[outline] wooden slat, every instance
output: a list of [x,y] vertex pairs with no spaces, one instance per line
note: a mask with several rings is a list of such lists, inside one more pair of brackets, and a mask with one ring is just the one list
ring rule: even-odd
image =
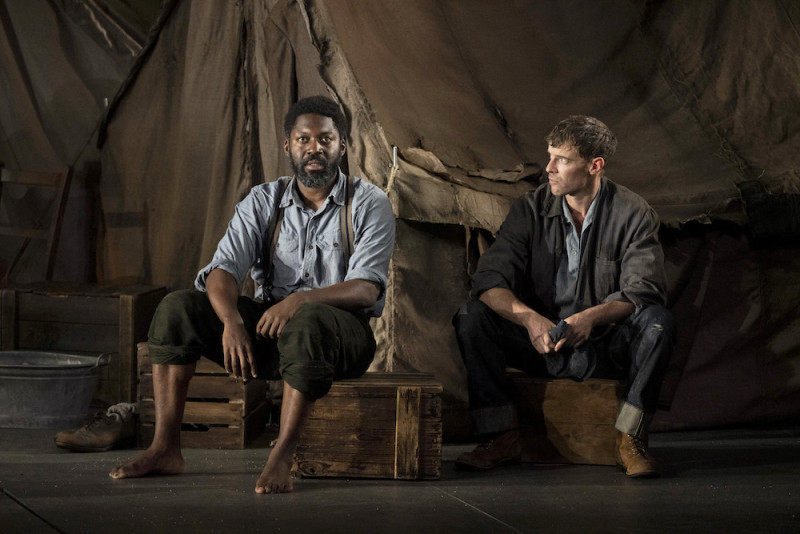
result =
[[408,387],[397,387],[395,454],[395,460],[394,479],[418,479],[419,467],[420,399],[420,388]]
[[[247,416],[242,424],[226,427],[211,427],[204,431],[196,429],[181,431],[181,444],[185,448],[232,449],[242,449],[251,441],[263,433],[265,428],[266,417],[269,407],[269,403],[262,403]],[[138,443],[140,447],[147,447],[152,441],[154,430],[154,425],[152,421],[144,422],[140,420],[138,431]]]
[[[254,380],[244,384],[228,377],[195,375],[190,382],[186,398],[203,398],[228,399],[242,402],[246,405],[256,405],[266,398],[267,384],[262,380]],[[140,375],[139,390],[138,398],[147,399],[153,399],[153,383],[151,374]]]
[[[199,424],[237,426],[241,425],[244,417],[243,403],[235,401],[227,402],[201,402],[187,401],[186,404],[182,421],[185,423]],[[155,418],[155,409],[153,401],[146,400],[142,400],[139,404],[140,419],[144,422],[154,422]]]
[[119,308],[117,299],[102,299],[80,296],[53,296],[35,293],[18,292],[18,320],[25,321],[115,325],[119,324]]
[[[394,474],[393,464],[390,458],[378,458],[367,456],[356,458],[305,458],[296,454],[292,470],[301,476],[312,477],[346,477],[369,478],[393,478]],[[424,480],[435,480],[441,477],[441,455],[435,455],[420,457],[420,469],[417,479]]]
[[117,348],[117,342],[118,330],[116,326],[106,325],[56,323],[26,321],[17,321],[17,348],[24,350],[28,349],[55,350],[66,352],[74,350],[101,352],[115,352]]

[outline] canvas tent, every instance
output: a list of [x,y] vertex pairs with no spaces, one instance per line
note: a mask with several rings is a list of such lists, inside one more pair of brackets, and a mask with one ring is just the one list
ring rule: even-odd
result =
[[209,260],[235,205],[252,186],[289,172],[282,150],[282,116],[293,100],[324,93],[339,102],[352,123],[347,168],[388,191],[397,219],[397,233],[386,312],[375,324],[380,346],[374,369],[431,371],[442,381],[451,421],[459,420],[466,400],[465,379],[449,320],[467,296],[470,269],[501,223],[513,199],[539,184],[546,155],[543,137],[557,120],[575,112],[597,116],[610,125],[619,138],[619,151],[607,168],[610,178],[642,194],[662,216],[671,305],[679,320],[680,340],[664,391],[665,409],[657,415],[656,428],[666,429],[791,420],[800,416],[800,250],[797,245],[800,234],[800,90],[800,6],[790,0],[673,2],[571,0],[566,2],[429,0],[362,2],[354,0],[164,1],[147,38],[114,9],[126,2],[6,0],[2,3],[1,160],[10,167],[75,165],[77,171],[57,273],[61,278],[152,283],[173,289],[189,287],[197,269]]

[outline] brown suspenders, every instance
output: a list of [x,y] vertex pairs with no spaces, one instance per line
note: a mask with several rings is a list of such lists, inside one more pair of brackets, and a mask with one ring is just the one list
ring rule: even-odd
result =
[[[272,292],[273,260],[284,215],[284,209],[280,204],[287,187],[292,181],[288,180],[280,185],[273,209],[274,214],[267,229],[267,236],[271,236],[267,253],[261,258],[267,284],[265,300],[272,300]],[[347,175],[344,205],[340,210],[340,227],[345,268],[346,272],[349,266],[349,261],[354,251],[354,235],[352,221],[352,201],[354,194],[353,176]]]

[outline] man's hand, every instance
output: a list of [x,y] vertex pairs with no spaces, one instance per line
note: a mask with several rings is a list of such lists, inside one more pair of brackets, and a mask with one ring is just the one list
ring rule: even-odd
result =
[[578,313],[566,318],[564,322],[567,324],[566,335],[555,344],[554,349],[557,353],[562,347],[578,347],[585,343],[589,338],[594,324],[588,314]]
[[278,338],[288,321],[293,317],[297,310],[304,301],[302,292],[290,294],[288,297],[267,309],[262,316],[259,321],[256,328],[257,335],[274,339]]
[[240,319],[239,321],[231,321],[223,323],[224,327],[222,338],[224,361],[226,371],[235,377],[241,377],[246,380],[248,377],[248,371],[253,378],[257,378],[257,368],[253,354],[252,345],[250,337],[247,333],[243,323]]
[[524,321],[524,325],[528,332],[530,340],[534,348],[541,354],[546,354],[557,350],[557,345],[551,339],[549,334],[550,330],[554,325],[550,320],[538,314],[530,314],[528,318]]

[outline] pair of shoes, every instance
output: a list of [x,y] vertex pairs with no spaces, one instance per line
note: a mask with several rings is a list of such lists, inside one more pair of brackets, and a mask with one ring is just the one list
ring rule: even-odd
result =
[[136,430],[136,406],[128,403],[122,403],[111,407],[105,412],[99,412],[94,415],[89,423],[79,429],[59,432],[55,438],[56,447],[81,452],[101,452],[128,445],[132,445],[135,440]]
[[518,429],[513,429],[499,435],[490,441],[479,445],[472,451],[459,455],[455,462],[457,468],[472,470],[488,470],[502,465],[517,464],[521,462],[521,447]]
[[660,476],[660,470],[657,462],[650,453],[648,447],[648,441],[646,437],[633,436],[626,433],[619,433],[617,437],[617,444],[616,449],[618,466],[625,470],[627,476],[634,478],[654,478]]

